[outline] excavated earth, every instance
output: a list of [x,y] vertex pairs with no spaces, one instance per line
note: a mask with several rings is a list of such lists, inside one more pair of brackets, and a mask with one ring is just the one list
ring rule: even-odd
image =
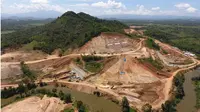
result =
[[38,97],[34,96],[32,97],[30,97],[25,99],[21,101],[19,101],[17,102],[4,107],[0,110],[3,112],[59,112],[63,110],[65,106],[65,104],[60,99],[52,97],[51,98],[44,96],[42,99]]
[[[24,60],[32,70],[40,72],[40,75],[43,74],[40,78],[42,77],[44,81],[52,81],[58,77],[66,77],[72,70],[82,74],[78,76],[83,76],[83,74],[87,77],[85,80],[77,82],[70,82],[70,88],[75,89],[80,91],[92,93],[92,90],[96,87],[113,95],[118,99],[126,96],[130,102],[131,105],[137,107],[139,110],[146,103],[152,104],[154,108],[155,107],[166,99],[169,94],[165,92],[165,87],[171,80],[171,76],[178,68],[183,67],[181,64],[187,60],[192,60],[192,59],[183,55],[182,51],[181,51],[166,44],[164,44],[156,40],[160,47],[168,53],[166,55],[160,51],[156,51],[145,47],[145,39],[132,39],[128,38],[124,35],[116,33],[103,33],[99,36],[94,38],[82,47],[72,54],[66,56],[60,57],[51,57],[47,56],[44,60],[44,56],[39,60],[30,59],[31,61]],[[74,59],[83,54],[89,54],[106,57],[111,56],[110,60],[104,63],[104,68],[98,73],[92,74],[90,77],[90,74],[74,63]],[[3,64],[1,70],[3,71],[2,78],[5,79],[13,76],[22,74],[19,63],[12,64],[8,62],[16,62],[8,59],[12,57],[19,57],[19,55],[12,55],[4,54]],[[151,57],[155,60],[159,60],[163,64],[164,68],[162,70],[158,70],[152,65],[148,63],[141,63],[140,60],[142,58],[148,58]],[[36,97],[37,100],[30,100],[31,98],[26,102],[40,102],[39,104],[44,101]],[[23,103],[10,104],[13,109],[19,109],[17,105],[22,105]],[[32,103],[34,108],[41,109],[34,103]],[[65,79],[61,79],[58,81],[69,82]],[[173,67],[171,61],[176,60],[177,63],[173,63]],[[84,89],[79,89],[83,87],[84,85]],[[48,101],[44,100],[47,102],[52,102],[48,100]],[[6,108],[8,112],[9,108]],[[57,103],[54,105],[58,105]]]

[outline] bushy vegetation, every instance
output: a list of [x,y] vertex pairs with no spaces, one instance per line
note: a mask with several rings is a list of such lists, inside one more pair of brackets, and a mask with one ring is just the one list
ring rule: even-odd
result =
[[85,70],[86,69],[91,72],[93,73],[97,73],[98,72],[102,69],[103,65],[102,63],[94,62],[86,62],[85,66]]
[[136,112],[136,110],[135,109],[130,107],[129,104],[128,99],[125,97],[123,97],[121,105],[121,112]]
[[183,99],[184,95],[185,97],[183,86],[183,82],[184,84],[185,79],[184,75],[182,73],[178,73],[175,77],[174,75],[173,84],[175,87],[175,93],[174,91],[175,97],[178,101],[179,103],[179,100]]
[[123,97],[122,102],[122,112],[129,112],[130,110],[129,102],[128,101],[126,97]]
[[152,112],[152,106],[151,105],[147,103],[148,104],[143,105],[142,108],[143,112]]
[[183,84],[185,80],[185,78],[183,74],[182,73],[178,73],[175,77],[174,75],[173,84],[174,89],[173,93],[173,97],[172,99],[167,101],[163,104],[162,104],[161,108],[162,107],[163,112],[176,112],[176,105],[182,100],[185,95],[184,93]]
[[87,108],[86,105],[84,105],[82,101],[77,101],[75,102],[76,106],[77,110],[78,108],[78,112],[87,112]]
[[150,38],[149,37],[146,41],[146,46],[152,49],[159,50],[160,50],[160,46],[154,42],[154,40]]
[[68,109],[64,109],[63,112],[74,112],[74,109],[72,108],[66,108]]
[[103,57],[97,56],[82,56],[82,59],[86,62],[88,62],[99,61],[103,59]]
[[20,94],[21,98],[23,94],[23,93],[27,96],[28,95],[28,91],[29,91],[36,88],[37,86],[37,85],[33,83],[30,83],[26,84],[19,84],[17,88],[8,87],[10,88],[6,89],[8,88],[3,88],[5,89],[1,90],[1,98],[8,98],[13,96],[17,94]]
[[161,41],[164,42],[168,43],[179,48],[183,50],[189,51],[197,54],[198,56],[200,53],[200,26],[189,26],[171,25],[148,25],[146,32],[145,30],[145,35],[152,37]]
[[164,112],[176,112],[176,104],[173,100],[171,101],[167,100],[164,104],[161,105],[161,107],[163,111]]
[[150,58],[144,58],[139,60],[143,63],[145,62],[149,63],[155,67],[156,69],[161,70],[164,68],[163,64],[161,62],[157,60],[153,60],[151,56]]
[[103,59],[103,57],[95,56],[82,56],[82,58],[85,63],[84,67],[86,70],[90,72],[95,73],[99,72],[103,67],[103,63],[101,62]]
[[24,62],[22,61],[20,64],[22,72],[23,72],[23,76],[24,78],[28,78],[33,81],[36,77],[35,76],[34,74]]
[[117,21],[113,20],[104,20],[96,18],[84,13],[79,13],[77,14],[73,12],[70,11],[63,14],[63,15],[52,22],[43,26],[39,26],[29,29],[23,30],[8,34],[2,36],[2,48],[10,47],[21,46],[24,44],[27,44],[32,42],[36,40],[37,44],[35,44],[34,49],[38,49],[43,51],[47,53],[51,53],[55,49],[59,48],[63,50],[67,50],[70,48],[76,48],[82,46],[92,38],[98,35],[102,32],[106,32],[110,31],[117,32],[122,32],[124,27],[125,29],[127,26]]
[[200,109],[200,77],[196,77],[192,78],[192,79],[194,83],[196,95],[196,106],[194,106],[198,109]]
[[[1,98],[8,98],[18,94],[20,94],[21,98],[26,97],[33,95],[41,94],[45,95],[46,94],[47,96],[54,97],[58,97],[66,103],[71,103],[72,101],[71,95],[70,93],[66,93],[66,94],[61,91],[59,91],[59,94],[56,88],[54,88],[51,90],[50,90],[43,88],[36,89],[37,87],[37,85],[33,83],[29,83],[27,84],[18,84],[20,85],[16,88],[13,88],[11,87],[7,89],[8,88],[4,88],[1,92]],[[46,86],[48,84],[40,82],[40,87]]]

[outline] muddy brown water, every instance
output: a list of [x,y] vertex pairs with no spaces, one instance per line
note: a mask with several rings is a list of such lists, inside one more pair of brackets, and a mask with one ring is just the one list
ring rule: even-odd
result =
[[197,111],[195,107],[196,101],[195,88],[193,84],[192,85],[192,81],[191,78],[193,77],[200,76],[200,67],[198,68],[193,71],[191,71],[185,74],[185,81],[183,85],[184,87],[185,96],[183,100],[181,100],[181,101],[177,106],[177,111],[180,112],[195,112]]
[[[122,112],[119,110],[121,110],[120,106],[113,102],[102,97],[98,97],[92,94],[89,94],[73,90],[69,89],[66,87],[57,87],[57,91],[58,93],[61,89],[64,93],[71,93],[72,97],[76,99],[74,100],[81,100],[84,104],[88,105],[90,110],[93,112]],[[50,90],[56,87],[54,86],[47,86],[44,88],[50,89]]]

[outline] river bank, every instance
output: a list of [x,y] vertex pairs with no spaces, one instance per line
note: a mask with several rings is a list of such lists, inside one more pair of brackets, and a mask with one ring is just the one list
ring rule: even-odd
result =
[[195,88],[193,84],[191,79],[193,78],[191,77],[195,77],[200,75],[200,67],[192,71],[190,71],[184,74],[185,78],[185,81],[183,85],[184,90],[185,94],[184,98],[181,101],[177,106],[177,111],[180,112],[195,112],[197,111],[195,107],[196,103],[196,99]]

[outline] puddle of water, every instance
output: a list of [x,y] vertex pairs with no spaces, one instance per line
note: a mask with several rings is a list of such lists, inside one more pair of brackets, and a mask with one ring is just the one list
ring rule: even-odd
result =
[[177,106],[177,111],[180,112],[195,112],[197,111],[195,107],[196,101],[195,88],[193,84],[192,85],[192,81],[191,78],[193,77],[200,76],[200,68],[197,68],[196,70],[189,72],[183,75],[185,75],[185,81],[183,85],[184,87],[185,96]]

